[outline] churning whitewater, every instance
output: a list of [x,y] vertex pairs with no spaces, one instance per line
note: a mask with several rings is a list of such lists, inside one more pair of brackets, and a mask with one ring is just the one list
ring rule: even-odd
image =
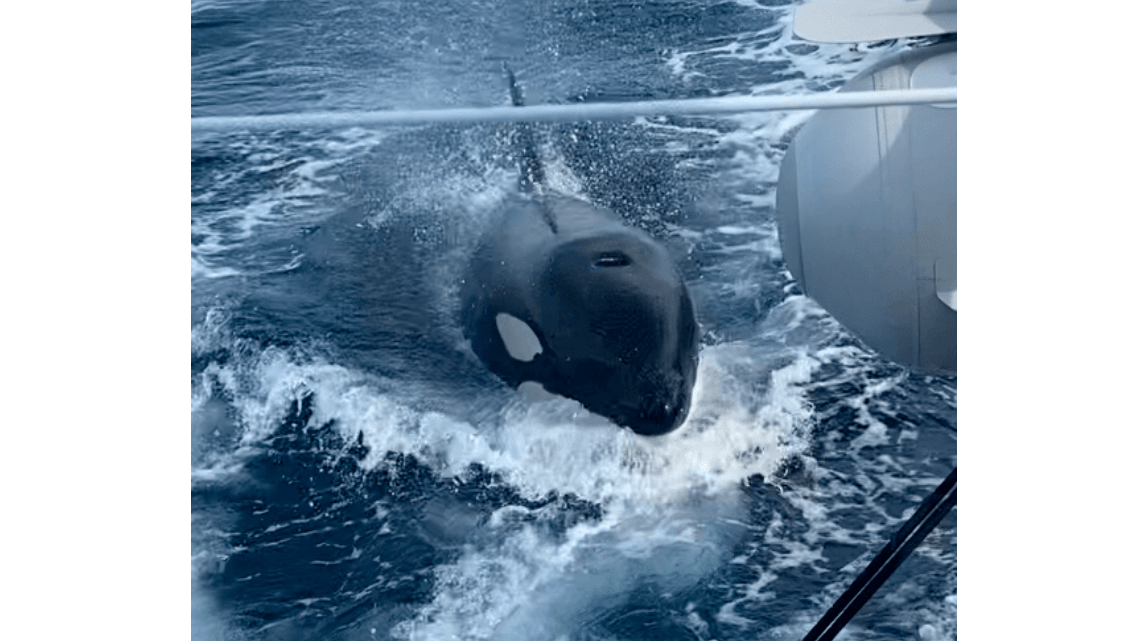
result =
[[[639,436],[565,398],[515,390],[489,371],[472,350],[459,321],[461,280],[481,237],[520,189],[511,125],[429,125],[397,128],[195,135],[191,150],[191,569],[194,639],[800,639],[925,496],[956,466],[956,380],[911,372],[872,353],[799,290],[782,263],[774,212],[777,171],[790,137],[809,113],[774,113],[727,117],[652,117],[625,122],[537,124],[535,132],[549,190],[606,208],[662,245],[688,287],[700,328],[700,357],[688,415],[678,428],[660,437]],[[503,63],[512,66],[531,104],[660,99],[723,95],[789,95],[832,90],[862,69],[919,41],[862,46],[808,44],[791,36],[791,5],[778,2],[385,2],[192,2],[192,109],[195,116],[507,105]],[[952,512],[845,629],[850,639],[956,639],[957,530]]]

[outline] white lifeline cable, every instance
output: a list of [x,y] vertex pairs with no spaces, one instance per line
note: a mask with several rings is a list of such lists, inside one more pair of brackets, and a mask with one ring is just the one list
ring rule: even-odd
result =
[[807,110],[949,103],[957,103],[957,87],[931,89],[871,91],[782,96],[727,97],[679,100],[664,100],[618,103],[588,103],[557,105],[507,106],[484,108],[458,108],[433,110],[326,112],[253,116],[191,118],[191,133],[215,131],[259,131],[338,128],[440,123],[464,123],[614,120],[643,116],[733,114],[752,112]]

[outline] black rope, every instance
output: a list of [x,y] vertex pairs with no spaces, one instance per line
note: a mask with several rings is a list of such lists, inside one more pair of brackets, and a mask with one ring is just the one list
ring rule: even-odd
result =
[[886,545],[804,638],[804,641],[831,641],[915,548],[956,504],[956,466],[948,476],[920,506],[915,513],[894,535]]

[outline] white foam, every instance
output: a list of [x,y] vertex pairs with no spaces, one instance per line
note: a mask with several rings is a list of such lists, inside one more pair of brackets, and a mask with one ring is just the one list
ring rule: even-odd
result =
[[[417,411],[399,399],[423,397],[424,390],[398,390],[393,382],[271,347],[243,365],[211,365],[203,375],[211,382],[198,388],[227,389],[240,416],[243,444],[252,445],[270,436],[303,395],[313,393],[311,426],[332,422],[348,440],[362,436],[370,452],[361,465],[370,469],[383,464],[386,452],[410,453],[444,477],[463,475],[473,463],[496,473],[523,495],[538,499],[551,493],[574,495],[603,506],[602,519],[575,525],[557,539],[511,515],[527,510],[518,506],[501,509],[486,526],[503,532],[481,547],[468,547],[454,563],[435,567],[437,588],[431,602],[394,631],[401,638],[529,639],[570,633],[593,607],[609,607],[647,576],[671,590],[693,585],[723,562],[726,538],[744,527],[739,487],[749,476],[774,474],[786,458],[807,450],[813,413],[803,390],[819,362],[803,353],[777,369],[749,353],[746,345],[729,343],[703,349],[690,418],[679,430],[662,437],[640,437],[586,412],[578,403],[558,397],[534,403],[519,397],[493,425],[475,425],[441,413]],[[223,340],[224,314],[216,314],[191,335],[197,349],[207,349],[212,341]],[[235,472],[221,464],[195,471],[199,480]],[[769,372],[761,387],[733,372]]]
[[707,504],[687,512],[632,514],[619,510],[609,510],[601,521],[581,524],[570,529],[563,540],[554,540],[525,525],[495,544],[482,549],[470,548],[454,563],[436,568],[436,593],[433,601],[413,618],[395,627],[396,637],[414,640],[447,638],[523,640],[563,638],[598,612],[619,605],[635,582],[651,577],[665,594],[694,584],[719,564],[724,530],[715,514],[733,509],[724,502],[710,509]]
[[[606,507],[602,520],[575,525],[561,541],[545,537],[524,524],[490,548],[468,549],[455,563],[437,568],[437,591],[431,603],[395,630],[398,637],[409,639],[451,638],[496,639],[556,638],[569,633],[592,609],[610,607],[636,583],[648,576],[677,589],[695,584],[722,561],[727,533],[741,528],[740,482],[756,474],[773,474],[787,457],[807,448],[812,414],[801,389],[818,363],[805,356],[771,372],[766,391],[758,397],[745,383],[732,379],[729,369],[750,364],[738,344],[704,349],[690,420],[680,429],[663,437],[643,438],[596,418],[591,422],[577,403],[563,399],[513,406],[500,428],[489,432],[460,429],[449,442],[446,469],[460,469],[465,462],[479,462],[502,474],[514,488],[538,497],[552,490],[598,502]],[[499,511],[490,522],[491,527],[507,527],[518,520],[510,516],[525,509],[516,506]],[[465,427],[450,422],[448,430]]]
[[[192,406],[201,405],[210,389],[227,390],[239,415],[243,444],[253,444],[271,434],[302,396],[313,392],[313,425],[333,422],[346,439],[362,438],[371,451],[363,465],[376,466],[389,451],[416,455],[442,475],[461,475],[474,463],[496,472],[525,495],[538,499],[551,492],[574,495],[601,504],[666,504],[686,501],[694,492],[715,495],[758,473],[770,477],[788,457],[804,452],[810,442],[814,411],[807,399],[804,387],[821,362],[805,348],[779,348],[768,355],[739,342],[703,347],[689,418],[680,429],[660,437],[640,437],[584,410],[577,402],[557,396],[531,400],[521,393],[493,425],[475,425],[442,413],[415,411],[405,399],[416,399],[439,391],[423,390],[273,347],[224,365],[210,364],[192,393]],[[811,302],[801,298],[783,302],[770,316],[761,334],[784,335],[814,315]],[[192,333],[192,350],[202,352],[233,341],[224,334],[228,315],[216,309]]]
[[[386,134],[366,131],[358,128],[327,134],[299,149],[296,143],[287,148],[272,140],[253,139],[230,143],[229,152],[246,154],[244,162],[232,168],[219,168],[208,173],[208,183],[194,185],[199,192],[191,197],[192,205],[199,208],[191,215],[191,236],[192,278],[215,278],[251,272],[248,263],[235,264],[234,251],[255,242],[263,231],[283,229],[290,235],[299,227],[321,221],[335,210],[320,205],[338,178],[333,169],[361,155],[381,142]],[[225,209],[207,212],[206,207],[216,201],[224,202]],[[266,266],[269,271],[280,271],[281,265]]]
[[202,257],[195,256],[192,249],[191,262],[191,278],[213,279],[240,275],[241,272],[228,267],[212,267],[207,260]]

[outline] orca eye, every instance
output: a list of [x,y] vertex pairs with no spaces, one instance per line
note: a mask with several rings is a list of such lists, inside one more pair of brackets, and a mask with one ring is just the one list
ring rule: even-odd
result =
[[613,252],[607,252],[599,254],[594,258],[593,264],[597,267],[617,267],[628,266],[632,262],[628,255],[618,250]]

